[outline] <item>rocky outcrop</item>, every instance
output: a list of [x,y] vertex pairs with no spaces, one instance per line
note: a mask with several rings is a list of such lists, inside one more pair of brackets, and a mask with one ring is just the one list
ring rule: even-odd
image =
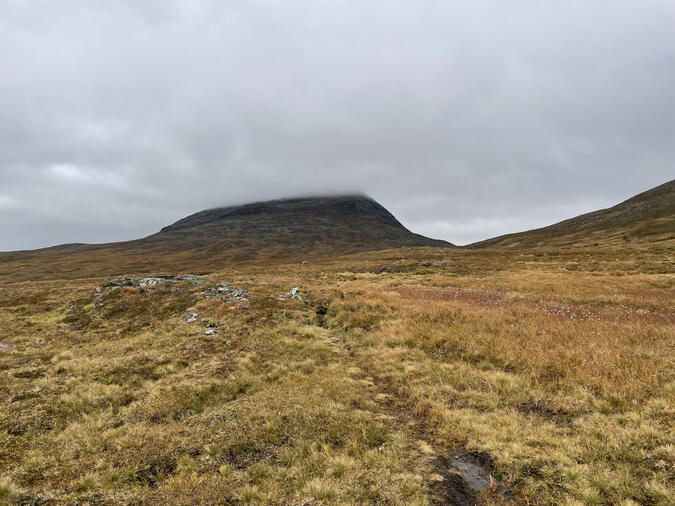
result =
[[125,288],[139,288],[144,291],[160,285],[178,283],[188,283],[196,287],[207,286],[210,282],[205,278],[191,274],[183,274],[176,276],[148,277],[135,278],[133,277],[127,277],[114,279],[92,289],[91,294],[94,297],[99,297],[108,293]]
[[205,298],[212,299],[220,298],[224,302],[248,302],[248,292],[244,289],[239,288],[224,282],[220,282],[216,286],[208,288],[199,294]]

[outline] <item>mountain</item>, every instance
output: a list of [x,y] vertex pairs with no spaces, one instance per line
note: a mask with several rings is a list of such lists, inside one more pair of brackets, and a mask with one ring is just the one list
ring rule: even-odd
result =
[[373,199],[363,196],[330,197],[285,199],[208,210],[196,213],[162,229],[158,234],[146,238],[147,242],[168,241],[183,248],[216,241],[227,247],[253,251],[267,248],[294,251],[318,250],[334,252],[346,252],[374,250],[405,246],[453,246],[444,241],[430,239],[410,232],[387,210]]
[[307,258],[327,254],[341,254],[416,246],[453,247],[449,242],[429,238],[410,232],[393,215],[377,202],[367,196],[339,196],[285,199],[205,210],[186,217],[145,238],[123,242],[93,245],[85,244],[68,244],[37,250],[0,253],[0,281],[8,268],[21,269],[30,263],[30,271],[36,273],[36,260],[44,277],[56,274],[72,276],[84,272],[104,275],[162,269],[177,270],[222,268],[228,265],[250,261],[263,262],[270,260],[301,261]]
[[659,186],[639,194],[613,207],[585,214],[545,227],[524,232],[504,235],[469,245],[468,248],[497,247],[557,247],[572,246],[615,245],[658,243],[675,239],[675,179]]

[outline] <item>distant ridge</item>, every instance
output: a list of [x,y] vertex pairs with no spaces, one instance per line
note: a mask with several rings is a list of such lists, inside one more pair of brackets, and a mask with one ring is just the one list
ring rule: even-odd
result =
[[546,227],[523,232],[504,235],[468,245],[467,248],[500,247],[510,248],[580,246],[636,244],[669,241],[675,239],[675,179],[635,196],[610,208],[587,213]]

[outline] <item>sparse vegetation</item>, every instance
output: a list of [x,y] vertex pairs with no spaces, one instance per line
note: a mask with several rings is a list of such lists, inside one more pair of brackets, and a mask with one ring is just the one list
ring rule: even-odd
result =
[[529,231],[504,235],[476,243],[472,247],[554,247],[586,247],[623,248],[632,244],[653,245],[670,242],[675,238],[673,227],[673,216],[675,212],[675,179],[639,194],[610,208],[596,211],[565,220],[549,226]]
[[[6,270],[0,300],[0,366],[0,502],[34,503],[303,504],[430,504],[450,502],[557,504],[672,504],[675,500],[673,477],[675,400],[674,375],[673,249],[665,243],[658,249],[634,249],[627,252],[595,248],[573,250],[502,252],[417,248],[323,259],[293,266],[270,263],[211,273],[207,277],[247,288],[251,303],[204,299],[194,287],[125,288],[97,299],[90,295],[91,288],[106,281],[85,270],[64,280],[12,282]],[[456,457],[465,456],[484,473],[487,488],[476,490],[452,470]],[[204,335],[205,322],[185,322],[188,306],[218,325],[219,334]],[[277,297],[299,285],[303,300]]]

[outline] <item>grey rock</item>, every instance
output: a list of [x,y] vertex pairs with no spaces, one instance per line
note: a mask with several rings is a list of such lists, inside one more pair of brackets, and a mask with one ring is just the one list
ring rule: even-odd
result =
[[294,298],[298,296],[299,291],[299,287],[294,287],[285,294],[281,294],[279,295],[279,299],[283,299]]
[[163,278],[151,277],[147,277],[145,278],[140,278],[138,281],[138,286],[145,289],[149,288],[171,281]]
[[[156,277],[149,277],[135,278],[127,277],[110,280],[102,285],[92,289],[91,294],[94,297],[99,297],[110,292],[124,288],[131,287],[139,288],[144,291],[160,285],[170,283],[187,282],[196,286],[204,286],[208,284],[208,280],[200,276],[189,274],[182,274],[178,276]],[[179,287],[172,287],[172,291],[177,291]]]
[[192,274],[182,274],[176,277],[177,280],[182,281],[188,282],[196,286],[205,286],[209,284],[209,281],[204,277]]
[[285,294],[281,294],[278,296],[279,300],[282,300],[295,298],[302,301],[302,303],[306,301],[301,297],[299,293],[300,291],[299,287],[294,287]]
[[196,321],[198,316],[198,313],[191,313],[187,316],[186,321],[188,323],[190,323]]
[[206,335],[215,335],[218,333],[218,329],[216,328],[209,328],[203,333]]
[[99,297],[112,291],[113,291],[128,287],[138,287],[140,283],[139,279],[135,278],[130,278],[127,277],[123,278],[119,278],[110,280],[102,285],[94,288],[91,292],[92,297]]
[[214,299],[219,298],[224,302],[248,302],[249,293],[245,289],[239,288],[224,282],[220,282],[216,286],[208,288],[200,294],[205,298]]

